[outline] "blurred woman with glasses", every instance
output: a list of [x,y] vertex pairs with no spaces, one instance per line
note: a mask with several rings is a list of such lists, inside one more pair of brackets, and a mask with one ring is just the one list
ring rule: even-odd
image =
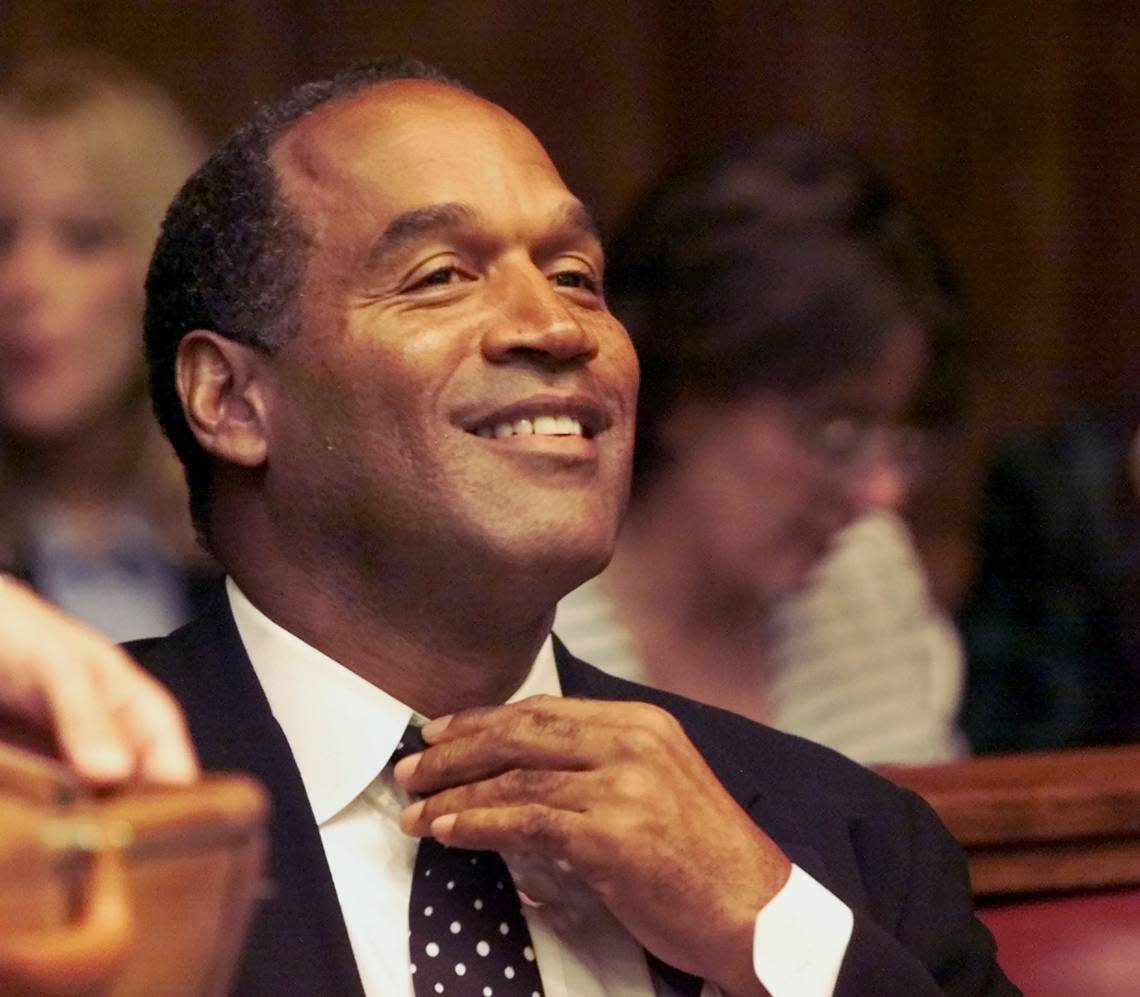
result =
[[932,603],[906,529],[897,515],[922,461],[922,425],[937,424],[957,403],[949,379],[929,376],[960,340],[955,300],[939,258],[886,186],[850,151],[817,135],[788,131],[673,176],[649,196],[613,249],[607,279],[610,306],[630,327],[643,369],[630,510],[611,567],[561,603],[554,630],[583,656],[610,671],[734,710],[829,745],[865,763],[930,761],[962,752],[954,723],[962,680],[962,654],[951,626]]
[[47,58],[21,67],[0,86],[0,565],[21,576],[51,600],[118,640],[164,633],[185,620],[210,568],[191,532],[180,470],[150,413],[141,342],[144,274],[166,205],[199,160],[201,148],[187,122],[165,96],[101,56],[77,55]]

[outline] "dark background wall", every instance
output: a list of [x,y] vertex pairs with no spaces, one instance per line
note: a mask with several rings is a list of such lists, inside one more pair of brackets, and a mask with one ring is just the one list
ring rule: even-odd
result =
[[0,63],[59,46],[96,46],[115,52],[166,87],[213,138],[220,138],[260,100],[365,56],[409,52],[436,63],[525,120],[548,146],[571,186],[593,206],[604,226],[615,225],[637,192],[669,161],[734,134],[792,121],[852,138],[906,193],[958,265],[977,332],[978,404],[967,439],[916,513],[940,594],[952,603],[969,575],[969,533],[980,455],[990,440],[1042,427],[1082,402],[1140,382],[1140,3],[1135,0],[972,0],[963,4],[929,0],[674,3],[664,0],[366,2],[174,0],[0,0]]

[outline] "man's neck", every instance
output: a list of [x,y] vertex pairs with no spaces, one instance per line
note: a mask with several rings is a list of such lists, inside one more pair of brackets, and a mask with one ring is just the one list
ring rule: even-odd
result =
[[407,591],[373,584],[365,593],[345,584],[334,585],[322,576],[289,579],[236,572],[234,580],[253,604],[277,624],[426,717],[437,717],[469,707],[504,703],[524,681],[550,629],[554,610],[525,613],[488,605],[481,592],[462,600],[409,598]]

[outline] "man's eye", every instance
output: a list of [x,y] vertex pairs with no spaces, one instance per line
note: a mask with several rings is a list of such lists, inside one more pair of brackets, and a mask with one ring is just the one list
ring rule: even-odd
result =
[[563,271],[554,275],[554,284],[559,287],[580,288],[593,292],[597,292],[597,283],[589,274],[579,271]]
[[450,284],[458,275],[456,268],[448,266],[438,268],[429,273],[414,284],[413,289],[422,287],[439,286]]

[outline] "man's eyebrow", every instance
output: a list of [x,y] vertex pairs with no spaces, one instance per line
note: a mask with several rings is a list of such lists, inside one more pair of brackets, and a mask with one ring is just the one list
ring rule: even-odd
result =
[[[470,205],[460,202],[446,202],[409,210],[394,217],[368,251],[367,264],[370,269],[378,268],[387,257],[398,252],[411,243],[426,236],[443,231],[473,225],[477,220],[477,213]],[[565,206],[557,218],[553,228],[561,230],[578,230],[600,243],[601,239],[598,227],[591,214],[581,202],[573,201]]]
[[447,202],[409,210],[393,218],[372,246],[368,255],[368,267],[377,267],[388,256],[400,250],[409,243],[426,235],[471,224],[476,215],[471,206],[458,202]]
[[585,205],[578,201],[574,201],[567,205],[562,214],[561,223],[563,227],[579,229],[592,238],[600,243],[602,241],[599,228],[592,214]]

